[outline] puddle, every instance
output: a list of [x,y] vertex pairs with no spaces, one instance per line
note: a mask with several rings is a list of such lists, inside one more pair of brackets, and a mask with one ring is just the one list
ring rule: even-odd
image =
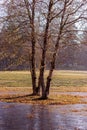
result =
[[52,92],[55,94],[62,94],[67,95],[80,96],[87,96],[87,92]]
[[48,105],[49,106],[33,105],[22,104],[12,103],[4,103],[0,102],[0,130],[87,130],[87,105],[85,104],[67,105]]

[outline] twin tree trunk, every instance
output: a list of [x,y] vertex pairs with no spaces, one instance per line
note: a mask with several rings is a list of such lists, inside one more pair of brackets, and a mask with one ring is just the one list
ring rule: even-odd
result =
[[[53,0],[50,0],[48,10],[46,25],[44,33],[44,36],[43,47],[41,61],[40,71],[38,81],[38,87],[36,84],[36,71],[35,67],[36,63],[35,59],[36,49],[35,50],[36,44],[35,29],[34,21],[35,19],[35,5],[36,1],[34,0],[33,0],[32,7],[32,13],[30,10],[28,6],[29,4],[28,0],[24,0],[28,14],[29,20],[30,20],[31,34],[32,51],[31,60],[31,73],[32,81],[33,95],[41,94],[40,93],[40,87],[42,90],[42,97],[40,98],[45,99],[47,99],[49,92],[51,82],[52,76],[53,71],[55,67],[55,63],[57,51],[58,50],[60,37],[59,36],[61,35],[58,35],[57,43],[56,43],[52,59],[51,64],[51,65],[47,79],[46,83],[45,84],[44,77],[44,73],[46,61],[46,55],[48,42],[49,28],[51,20],[51,13],[53,5]],[[61,22],[62,24],[62,21]],[[61,31],[61,28],[60,29]]]
[[49,80],[48,81],[49,77],[47,78],[48,82],[47,80],[47,85],[45,85],[44,76],[45,65],[46,57],[47,48],[48,42],[48,33],[49,29],[50,21],[51,10],[53,5],[53,1],[51,0],[50,0],[49,5],[47,19],[46,26],[44,34],[43,48],[42,52],[41,63],[40,69],[39,80],[38,78],[39,82],[38,80],[38,86],[37,91],[38,89],[37,93],[41,92],[40,91],[40,86],[42,90],[42,97],[40,98],[45,99],[46,99],[49,92],[48,91],[48,84],[49,84],[50,87],[50,82],[48,83]]
[[42,95],[41,99],[47,99],[49,92],[51,82],[52,76],[53,71],[55,67],[55,63],[57,51],[58,50],[60,37],[58,36],[57,42],[55,46],[55,48],[52,59],[51,64],[51,65],[47,79],[46,83],[45,84],[44,77],[44,72],[45,68],[46,56],[48,41],[48,37],[49,27],[51,21],[50,20],[51,12],[53,4],[53,2],[54,1],[50,0],[49,5],[47,19],[45,30],[44,35],[43,47],[41,61],[40,71],[38,81],[38,85],[36,88],[36,77],[35,62],[35,43],[36,45],[35,37],[34,22],[34,12],[33,10],[32,25],[32,55],[31,62],[32,60],[31,64],[32,62],[32,68],[31,70],[32,74],[31,72],[32,79],[33,95],[41,94],[40,93],[40,87],[42,90]]

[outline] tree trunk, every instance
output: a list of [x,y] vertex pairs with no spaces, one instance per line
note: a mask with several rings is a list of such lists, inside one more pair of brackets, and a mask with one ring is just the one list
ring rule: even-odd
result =
[[51,66],[49,72],[49,74],[47,78],[46,87],[45,91],[44,98],[48,98],[47,97],[49,94],[50,86],[51,84],[52,74],[55,67],[56,56],[59,48],[59,45],[62,32],[64,25],[63,21],[66,7],[66,3],[65,1],[64,8],[61,20],[59,32],[56,43],[54,52],[52,57]]
[[31,38],[32,46],[32,50],[31,63],[32,69],[31,67],[32,74],[31,72],[32,81],[33,95],[36,95],[36,65],[35,54],[36,52],[35,47],[36,43],[35,32],[34,20],[35,14],[35,0],[33,0],[32,7],[32,15],[30,23],[31,25]]
[[30,21],[31,35],[31,41],[32,47],[31,60],[31,72],[32,84],[33,94],[31,95],[36,95],[36,71],[35,67],[36,69],[35,65],[36,67],[35,63],[36,65],[35,60],[35,52],[36,54],[35,49],[36,42],[35,33],[35,28],[34,24],[35,20],[34,22],[35,16],[35,7],[36,1],[34,0],[32,2],[32,11],[30,11],[29,5],[29,1],[28,0],[24,0],[28,15],[29,21]]
[[31,62],[32,66],[31,71],[32,82],[33,92],[34,96],[36,93],[36,76],[35,63],[35,42],[33,38],[32,41],[32,53]]
[[57,52],[56,51],[53,55],[53,59],[51,63],[51,67],[49,71],[49,76],[48,74],[46,85],[45,94],[45,98],[47,98],[49,94],[50,87],[52,78],[53,71],[55,67],[56,55]]
[[55,67],[56,56],[59,48],[59,43],[61,34],[61,30],[59,36],[58,34],[57,42],[55,46],[55,48],[52,59],[51,64],[50,71],[49,69],[49,74],[47,78],[46,87],[45,91],[44,98],[47,98],[49,94],[50,87],[52,78],[53,71]]
[[47,19],[46,26],[44,36],[43,48],[42,52],[41,65],[39,77],[38,86],[38,91],[39,91],[41,86],[42,90],[42,99],[44,97],[45,93],[45,89],[44,76],[45,65],[46,55],[47,48],[48,40],[48,33],[50,21],[51,10],[53,5],[53,0],[50,0],[49,5]]

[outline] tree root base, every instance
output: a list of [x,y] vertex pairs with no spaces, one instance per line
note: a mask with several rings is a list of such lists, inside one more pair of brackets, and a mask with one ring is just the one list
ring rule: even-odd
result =
[[42,97],[38,98],[38,100],[47,100],[49,98],[47,97]]
[[37,94],[31,93],[33,94],[29,94],[29,96],[40,96],[40,94],[36,93]]

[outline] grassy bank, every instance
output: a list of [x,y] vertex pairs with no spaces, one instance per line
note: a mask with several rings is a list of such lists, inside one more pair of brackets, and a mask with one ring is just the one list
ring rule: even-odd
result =
[[[53,78],[52,82],[51,87],[49,98],[47,101],[38,101],[37,103],[37,98],[39,98],[40,97],[36,97],[28,96],[28,95],[32,93],[31,85],[31,81],[30,72],[26,71],[14,71],[10,72],[4,71],[6,72],[0,72],[0,101],[13,102],[31,103],[32,104],[70,104],[83,103],[87,103],[87,101],[83,100],[85,98],[87,98],[87,97],[77,96],[66,94],[62,94],[58,92],[87,92],[87,72],[85,71],[54,71]],[[47,76],[48,71],[46,71],[45,74]],[[25,96],[26,94],[27,96]],[[37,74],[38,76],[38,73]]]
[[[62,86],[73,87],[71,86],[76,87],[87,87],[87,71],[62,71],[58,70],[60,71],[54,71],[53,78],[51,85],[53,87],[60,87]],[[31,87],[31,79],[30,72],[28,71],[6,71],[2,72],[1,70],[0,75],[0,87]],[[45,78],[47,75],[48,71],[45,72]],[[38,76],[38,73],[37,74]]]
[[[80,104],[82,103],[87,104],[87,101],[83,99],[87,99],[87,97],[81,96],[76,95],[78,96],[76,96],[65,93],[67,94],[64,94],[60,93],[61,91],[63,92],[67,92],[67,88],[66,90],[65,87],[61,88],[63,87],[59,87],[62,89],[56,88],[51,88],[50,93],[48,100],[38,100],[39,96],[29,96],[30,93],[31,95],[32,90],[28,87],[1,87],[0,90],[1,94],[0,97],[0,101],[11,102],[24,103],[35,104],[48,105],[46,104],[51,105],[58,105],[73,104]],[[71,86],[71,91],[73,91],[72,87]],[[84,89],[86,89],[85,87]]]

